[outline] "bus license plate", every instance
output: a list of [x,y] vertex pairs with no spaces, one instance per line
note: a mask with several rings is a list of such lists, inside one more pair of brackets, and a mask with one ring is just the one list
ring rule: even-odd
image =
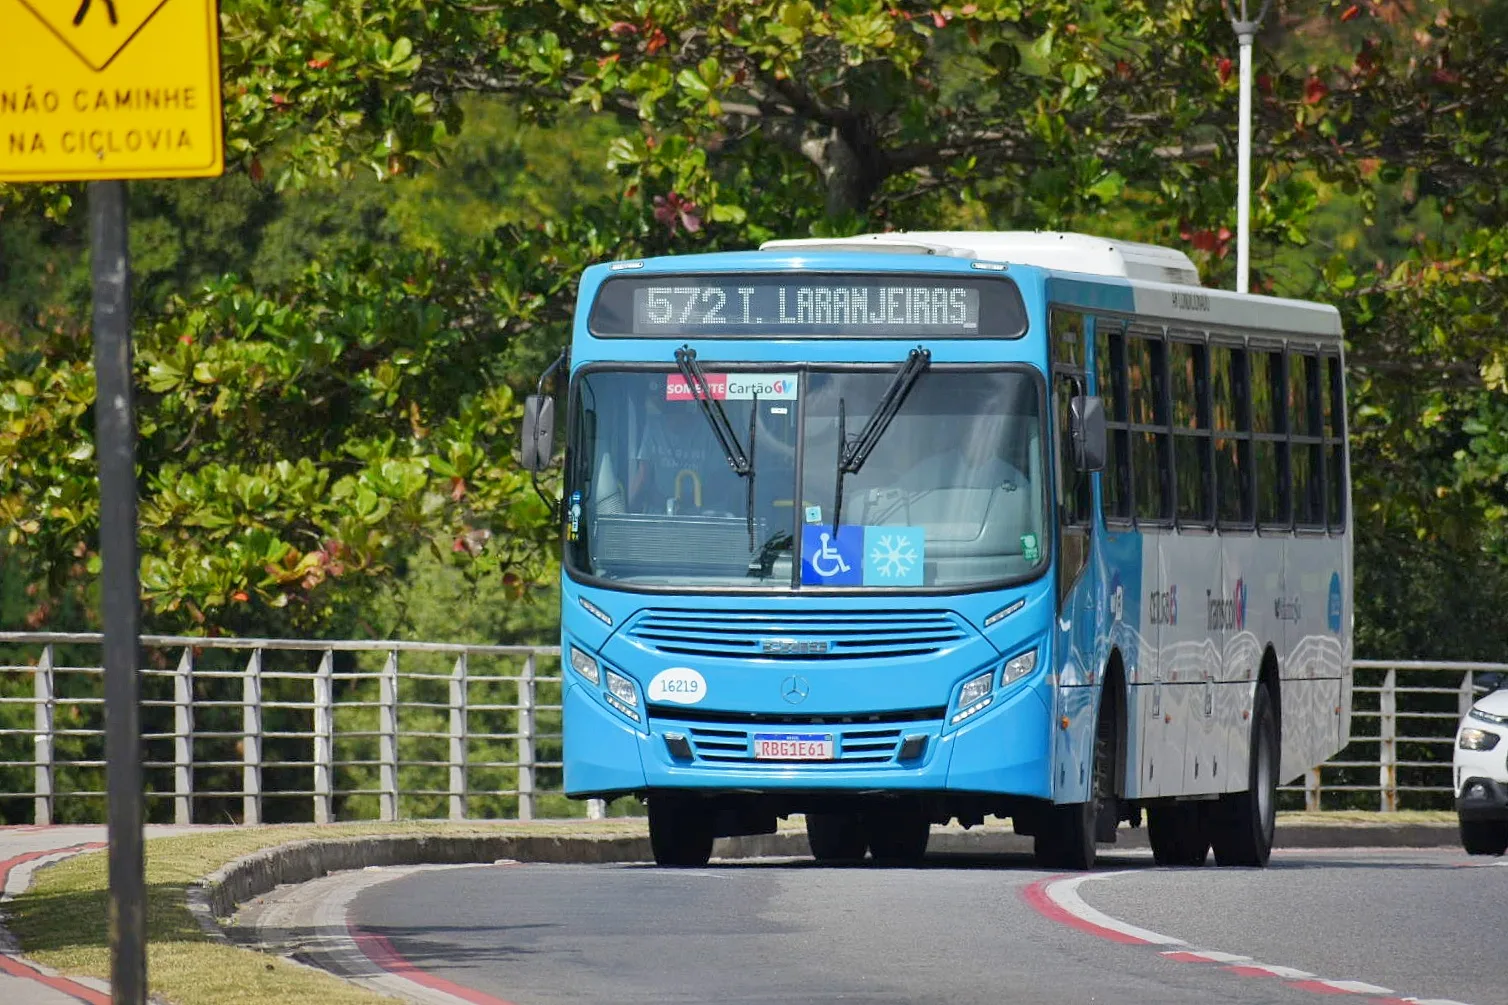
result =
[[753,737],[755,759],[769,760],[795,760],[808,761],[831,760],[835,758],[835,745],[831,734],[782,733],[756,733]]

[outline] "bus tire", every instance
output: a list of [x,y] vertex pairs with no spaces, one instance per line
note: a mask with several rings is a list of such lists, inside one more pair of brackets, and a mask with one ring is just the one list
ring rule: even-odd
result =
[[805,818],[808,843],[814,858],[819,862],[846,862],[863,860],[868,848],[868,838],[862,816],[854,813],[808,813]]
[[1161,866],[1202,867],[1207,860],[1211,844],[1209,820],[1205,804],[1200,802],[1180,802],[1147,807],[1147,830],[1155,864]]
[[921,806],[904,805],[888,806],[865,814],[863,830],[869,850],[877,864],[891,866],[910,866],[922,864],[930,837],[931,820]]
[[[1096,859],[1096,844],[1102,810],[1112,813],[1117,801],[1115,775],[1117,761],[1118,731],[1121,727],[1114,693],[1105,693],[1097,720],[1091,768],[1090,798],[1087,802],[1057,805],[1050,808],[1034,837],[1033,848],[1037,864],[1045,868],[1085,871],[1093,869]],[[1109,822],[1110,840],[1114,839],[1113,820]]]
[[1459,820],[1460,837],[1463,848],[1469,855],[1494,856],[1502,856],[1508,849],[1508,821],[1490,820]]
[[652,854],[657,865],[665,867],[703,867],[710,860],[714,837],[714,819],[712,813],[696,801],[663,796],[651,796],[648,802],[648,821]]
[[1216,807],[1217,817],[1212,835],[1217,863],[1222,866],[1265,867],[1269,861],[1275,833],[1275,810],[1280,751],[1276,718],[1268,686],[1259,686],[1255,692],[1251,730],[1248,785],[1246,791],[1223,794]]

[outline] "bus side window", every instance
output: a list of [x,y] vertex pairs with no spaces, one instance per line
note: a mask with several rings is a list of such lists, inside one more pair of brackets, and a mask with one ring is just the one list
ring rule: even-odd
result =
[[1346,432],[1346,417],[1341,360],[1338,356],[1326,355],[1324,359],[1326,383],[1323,432],[1327,457],[1327,517],[1331,532],[1345,532],[1347,519],[1345,502],[1346,460],[1345,438]]
[[1103,512],[1107,522],[1129,523],[1132,516],[1132,505],[1129,420],[1125,339],[1123,325],[1108,319],[1095,319],[1095,353],[1096,393],[1103,398],[1107,424],[1107,459],[1101,482]]
[[1253,526],[1252,471],[1252,445],[1245,349],[1216,343],[1210,346],[1212,417],[1214,430],[1215,484],[1217,518],[1220,529],[1249,529]]
[[1175,338],[1168,343],[1171,391],[1177,514],[1180,525],[1207,526],[1213,523],[1210,400],[1206,345],[1182,338]]
[[1291,526],[1290,495],[1290,475],[1285,400],[1284,353],[1254,348],[1250,353],[1253,439],[1254,443],[1257,520],[1260,527],[1285,530]]
[[1171,480],[1172,458],[1166,368],[1166,349],[1160,331],[1133,328],[1127,343],[1128,394],[1131,420],[1133,494],[1135,515],[1140,522],[1163,524],[1170,522],[1173,515]]
[[1051,320],[1053,384],[1052,394],[1056,425],[1055,436],[1058,447],[1057,480],[1056,489],[1061,524],[1072,527],[1089,527],[1092,505],[1092,485],[1090,473],[1078,470],[1074,462],[1069,414],[1070,402],[1075,395],[1088,394],[1084,368],[1086,317],[1080,312],[1058,308],[1053,310]]
[[1312,353],[1292,352],[1288,358],[1288,410],[1295,524],[1300,527],[1322,529],[1325,525],[1324,498],[1324,459],[1321,418],[1322,404],[1319,358]]

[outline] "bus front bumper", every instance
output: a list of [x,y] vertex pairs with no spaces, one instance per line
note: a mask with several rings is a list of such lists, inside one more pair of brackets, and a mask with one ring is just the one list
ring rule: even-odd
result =
[[736,726],[714,721],[651,720],[646,733],[603,705],[593,691],[569,681],[562,704],[566,794],[574,797],[611,796],[667,789],[742,793],[900,791],[951,791],[1051,798],[1051,716],[1038,687],[1025,686],[1003,693],[988,710],[947,731],[941,721],[895,724],[906,737],[926,736],[920,756],[902,760],[895,752],[885,760],[872,763],[761,761],[731,753],[729,760],[708,761],[699,754],[675,756],[666,734],[692,737],[694,729],[734,732],[840,732],[865,726]]

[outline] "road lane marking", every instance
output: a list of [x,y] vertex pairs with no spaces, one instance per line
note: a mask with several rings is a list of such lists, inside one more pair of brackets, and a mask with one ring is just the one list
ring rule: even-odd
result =
[[1077,887],[1083,882],[1096,879],[1107,879],[1127,874],[1127,870],[1107,873],[1086,874],[1040,881],[1029,886],[1025,892],[1027,898],[1037,910],[1061,922],[1110,940],[1128,944],[1165,945],[1187,946],[1185,942],[1114,919],[1091,907],[1077,894]]
[[1295,968],[1258,962],[1247,956],[1197,948],[1182,940],[1146,929],[1112,917],[1088,905],[1078,893],[1079,886],[1090,880],[1105,880],[1133,874],[1133,869],[1112,872],[1057,875],[1036,881],[1022,890],[1023,898],[1037,911],[1054,921],[1110,941],[1134,945],[1183,947],[1158,952],[1162,958],[1171,962],[1219,964],[1223,971],[1241,976],[1278,978],[1292,988],[1328,995],[1364,995],[1375,1005],[1466,1005],[1456,1000],[1404,997],[1390,989],[1360,981],[1328,979]]

